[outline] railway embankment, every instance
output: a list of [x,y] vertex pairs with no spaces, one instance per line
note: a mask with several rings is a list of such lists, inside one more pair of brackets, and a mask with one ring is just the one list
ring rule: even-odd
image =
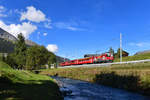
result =
[[117,88],[125,89],[126,90],[140,93],[146,95],[150,96],[150,62],[144,62],[146,63],[124,64],[116,65],[112,65],[105,67],[86,67],[70,68],[66,68],[52,69],[42,70],[40,74],[49,75],[57,75],[61,77],[63,77],[80,80],[86,81],[99,84],[105,85]]
[[35,74],[29,71],[19,70],[15,70],[11,68],[10,67],[10,66],[2,62],[0,62],[0,100],[63,100],[63,97],[62,97],[58,86],[54,80],[48,76]]

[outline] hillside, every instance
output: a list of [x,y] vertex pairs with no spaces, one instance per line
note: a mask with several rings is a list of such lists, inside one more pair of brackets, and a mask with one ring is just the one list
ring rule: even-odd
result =
[[0,100],[50,100],[50,98],[53,98],[53,100],[62,100],[61,94],[60,93],[59,88],[52,78],[51,78],[47,76],[35,74],[31,72],[27,71],[23,71],[15,70],[11,68],[6,64],[2,62],[0,62],[0,96]]
[[16,41],[17,39],[17,38],[6,31],[1,28],[0,29],[0,38],[2,38],[6,40]]
[[[10,53],[14,51],[15,43],[14,41],[3,39],[5,38],[0,38],[0,53]],[[36,43],[29,40],[25,40],[25,42],[28,47],[32,46],[37,45]]]
[[[0,29],[0,53],[8,53],[13,52],[15,44],[14,46],[14,44],[17,40],[17,38],[6,31],[1,28]],[[26,45],[30,47],[31,46],[38,45],[36,43],[30,40],[25,40]]]
[[136,53],[135,55],[145,54],[146,53],[150,53],[150,50],[144,50],[146,51],[141,51]]
[[[150,52],[145,53],[147,52],[139,54],[137,54],[132,56],[124,57],[123,56],[123,61],[130,61],[139,60],[150,59]],[[121,59],[117,58],[113,61],[115,62],[119,62],[120,60]]]
[[69,61],[71,59],[60,57],[61,56],[56,56],[57,62],[58,63],[64,62],[65,61]]
[[13,43],[10,41],[6,40],[2,38],[0,38],[0,53],[10,53],[14,51],[14,47],[15,47],[14,43]]
[[39,45],[34,42],[30,40],[25,40],[25,42],[27,46],[30,46]]

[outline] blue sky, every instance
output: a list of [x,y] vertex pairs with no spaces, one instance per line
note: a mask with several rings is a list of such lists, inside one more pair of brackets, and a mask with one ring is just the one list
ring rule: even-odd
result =
[[138,51],[149,50],[150,48],[150,1],[148,0],[0,0],[0,26],[12,34],[16,36],[17,34],[21,32],[25,35],[26,39],[30,39],[37,43],[46,47],[51,51],[58,55],[70,58],[72,59],[77,58],[82,58],[84,54],[91,53],[95,53],[97,50],[99,54],[109,50],[110,46],[111,47],[116,50],[119,48],[119,36],[121,32],[123,35],[123,49],[127,51],[132,55]]

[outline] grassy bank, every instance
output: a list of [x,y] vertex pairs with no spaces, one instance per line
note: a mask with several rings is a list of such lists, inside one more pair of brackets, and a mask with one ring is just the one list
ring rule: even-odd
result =
[[[125,57],[123,57],[123,61],[130,61],[139,60],[150,59],[150,53],[145,53],[143,54],[136,55]],[[117,58],[113,61],[115,62],[119,62],[120,60],[121,59]]]
[[136,64],[130,64],[118,65],[114,65],[107,67],[102,67],[88,68],[84,67],[80,68],[72,68],[56,69],[46,70],[42,70],[41,74],[55,75],[58,74],[58,76],[71,78],[74,79],[82,80],[95,83],[106,85],[118,88],[122,88],[127,90],[132,91],[138,92],[146,95],[150,95],[150,63],[140,63]]
[[22,71],[14,70],[11,68],[6,64],[2,62],[0,62],[0,100],[62,100],[61,93],[60,95],[59,87],[57,85],[54,81],[54,80],[47,76],[42,75],[38,75],[28,71]]

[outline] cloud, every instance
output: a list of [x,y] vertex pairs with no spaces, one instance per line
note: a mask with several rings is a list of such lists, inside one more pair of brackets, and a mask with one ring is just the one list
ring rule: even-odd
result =
[[7,17],[7,15],[3,13],[6,11],[5,7],[0,5],[0,17]]
[[20,33],[24,34],[23,35],[26,39],[29,38],[29,35],[34,32],[37,28],[37,27],[29,22],[24,22],[21,24],[13,24],[7,25],[2,21],[0,19],[0,27],[7,31],[8,32],[16,37],[18,37],[16,36]]
[[21,16],[20,20],[22,21],[27,19],[27,20],[39,23],[39,22],[46,21],[46,19],[45,15],[42,11],[38,10],[34,7],[33,6],[30,6],[26,7],[27,11],[25,12],[21,12]]
[[48,33],[43,33],[43,36],[47,36]]
[[58,51],[58,46],[54,44],[48,44],[46,48],[49,49],[47,50],[54,53]]
[[0,4],[0,12],[1,12],[5,10],[4,6],[1,6]]
[[52,28],[51,23],[51,19],[48,18],[46,21],[48,21],[44,23],[44,27],[50,29]]
[[129,43],[130,47],[131,46],[144,47],[150,46],[150,42],[140,42],[136,43]]
[[79,30],[78,28],[70,26],[68,26],[67,29],[74,31]]
[[65,29],[73,31],[82,31],[83,29],[75,27],[78,25],[73,25],[72,23],[58,22],[53,24],[55,25],[54,26],[60,29]]

